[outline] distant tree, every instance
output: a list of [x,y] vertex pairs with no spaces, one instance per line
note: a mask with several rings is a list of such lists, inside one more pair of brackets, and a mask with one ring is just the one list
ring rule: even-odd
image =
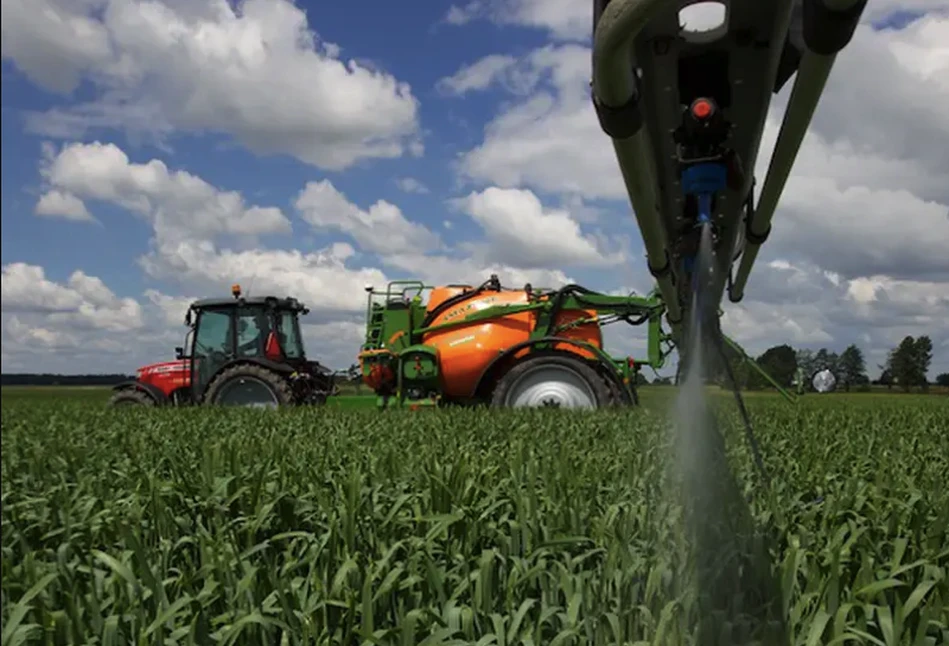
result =
[[828,350],[825,347],[818,350],[815,356],[815,372],[826,369],[831,371],[835,376],[839,378],[839,359],[837,354]]
[[890,366],[890,361],[888,360],[886,365],[877,365],[882,371],[878,380],[878,384],[887,386],[888,390],[892,390],[894,380],[892,375],[892,371]]
[[903,390],[908,392],[913,386],[919,386],[923,391],[928,391],[928,385],[927,375],[932,358],[932,342],[928,336],[924,335],[916,339],[911,336],[906,336],[895,349],[891,350],[888,356],[886,367],[890,372],[894,380]]
[[928,391],[929,384],[927,376],[933,355],[933,348],[931,339],[928,336],[924,335],[917,338],[914,347],[914,361],[917,383],[924,391]]
[[849,392],[851,387],[859,385],[864,381],[866,377],[865,373],[866,369],[864,356],[861,350],[858,346],[851,344],[841,354],[839,358],[838,364],[840,375],[845,386],[845,390]]
[[919,380],[917,370],[917,348],[915,339],[911,336],[906,336],[895,349],[891,351],[888,357],[888,365],[892,372],[893,379],[903,390],[908,392],[912,386],[917,384]]
[[808,349],[801,349],[796,352],[796,358],[797,364],[803,375],[803,390],[812,390],[811,379],[818,369],[814,352]]
[[[771,347],[756,359],[757,363],[776,381],[783,387],[791,387],[798,366],[797,355],[791,346],[784,344]],[[761,382],[763,386],[767,382],[754,371],[752,375],[754,383]]]
[[941,373],[936,376],[935,382],[937,386],[949,387],[949,373]]

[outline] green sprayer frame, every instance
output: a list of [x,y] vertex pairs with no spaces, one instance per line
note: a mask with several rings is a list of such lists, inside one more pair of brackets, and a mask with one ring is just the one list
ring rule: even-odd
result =
[[[635,388],[637,374],[644,365],[656,370],[664,366],[667,358],[676,348],[671,335],[661,329],[665,305],[657,290],[646,296],[602,294],[577,285],[569,285],[556,290],[525,287],[529,299],[524,304],[500,304],[467,312],[463,309],[451,320],[435,325],[423,325],[427,314],[422,295],[436,287],[415,280],[400,280],[389,282],[384,292],[367,286],[366,339],[360,349],[360,361],[364,378],[374,369],[390,369],[395,377],[395,389],[379,394],[379,407],[399,406],[424,407],[447,403],[441,393],[438,350],[422,343],[422,336],[429,332],[452,329],[524,312],[536,312],[535,325],[526,341],[504,351],[492,365],[501,365],[501,359],[527,349],[531,352],[544,350],[555,344],[566,342],[590,352],[603,376],[617,388],[623,401],[633,405],[638,401]],[[647,349],[645,358],[615,357],[593,345],[560,336],[569,328],[592,323],[601,326],[621,321],[633,325],[647,324]],[[498,376],[488,368],[475,391],[464,403],[483,403]],[[554,322],[561,310],[592,310],[596,315],[558,325]],[[737,344],[726,338],[727,342],[787,398],[792,401],[790,394],[761,369]],[[496,276],[473,290],[510,291],[502,288]]]
[[[602,294],[574,285],[557,290],[525,288],[529,296],[527,303],[494,305],[467,313],[463,311],[452,320],[435,325],[421,325],[426,316],[426,305],[422,303],[422,295],[435,287],[413,279],[389,282],[385,292],[368,288],[366,341],[360,348],[361,358],[370,353],[387,363],[396,376],[395,392],[380,397],[380,406],[411,404],[417,406],[436,405],[442,402],[436,387],[438,364],[434,348],[420,344],[422,336],[429,332],[451,329],[525,312],[536,312],[535,325],[526,342],[505,350],[504,355],[528,348],[530,352],[547,349],[552,345],[567,342],[593,353],[600,365],[625,393],[625,399],[635,401],[635,376],[643,365],[658,369],[664,365],[666,357],[674,350],[670,337],[661,330],[661,320],[665,310],[663,302],[654,296],[621,296]],[[617,358],[592,345],[573,339],[565,339],[560,335],[569,328],[592,323],[600,326],[623,320],[635,324],[646,323],[648,327],[647,358]],[[573,320],[563,325],[555,325],[556,314],[562,310],[593,310],[596,316]],[[421,381],[427,382],[426,396],[409,395]],[[504,291],[495,277],[476,289],[482,290],[490,283],[495,291]],[[363,361],[363,375],[367,374],[377,362]],[[486,373],[482,379],[482,387],[489,387],[492,376]],[[480,388],[472,394],[471,400],[479,401]]]

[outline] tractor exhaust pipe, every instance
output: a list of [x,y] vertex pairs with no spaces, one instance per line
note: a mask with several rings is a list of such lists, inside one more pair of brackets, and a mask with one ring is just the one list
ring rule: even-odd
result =
[[806,50],[802,57],[769,166],[754,213],[747,224],[745,245],[738,270],[729,289],[729,301],[736,303],[742,300],[746,284],[758,252],[770,233],[772,217],[811,121],[838,53],[850,42],[868,0],[803,0],[803,37]]
[[602,130],[611,138],[646,251],[648,268],[655,278],[667,308],[667,317],[674,337],[678,337],[681,326],[682,312],[674,284],[668,240],[660,218],[657,194],[657,176],[653,163],[648,132],[644,129],[635,74],[630,62],[632,41],[646,25],[657,9],[666,4],[666,0],[595,0],[594,14],[592,98]]

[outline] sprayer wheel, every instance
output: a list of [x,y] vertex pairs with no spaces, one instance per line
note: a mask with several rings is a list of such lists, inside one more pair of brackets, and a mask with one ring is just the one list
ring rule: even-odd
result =
[[498,382],[492,397],[492,408],[539,407],[572,408],[601,408],[614,405],[614,394],[604,379],[586,361],[563,354],[531,355],[514,365]]

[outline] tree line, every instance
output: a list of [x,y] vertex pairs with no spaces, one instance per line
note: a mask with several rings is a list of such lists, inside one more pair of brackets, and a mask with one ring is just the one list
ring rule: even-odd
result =
[[90,374],[68,375],[44,373],[40,374],[36,373],[5,373],[0,375],[0,383],[4,386],[111,386],[134,378],[134,376],[122,374]]
[[[828,370],[835,376],[838,390],[869,390],[871,384],[885,386],[889,389],[897,387],[907,392],[915,388],[927,392],[930,385],[927,376],[933,357],[933,346],[930,338],[924,335],[919,337],[906,336],[897,346],[889,351],[885,363],[877,366],[882,371],[877,379],[871,380],[867,373],[867,363],[862,349],[855,344],[848,345],[840,354],[824,347],[816,351],[805,349],[795,349],[786,344],[773,346],[754,359],[777,383],[786,388],[792,388],[800,385],[801,389],[813,391],[812,378],[818,372]],[[770,387],[769,381],[750,366],[737,351],[727,347],[726,351],[732,371],[741,388],[752,390]],[[726,385],[730,385],[724,366],[719,364],[711,376],[711,380]],[[936,385],[949,386],[949,373],[940,373],[935,380]]]

